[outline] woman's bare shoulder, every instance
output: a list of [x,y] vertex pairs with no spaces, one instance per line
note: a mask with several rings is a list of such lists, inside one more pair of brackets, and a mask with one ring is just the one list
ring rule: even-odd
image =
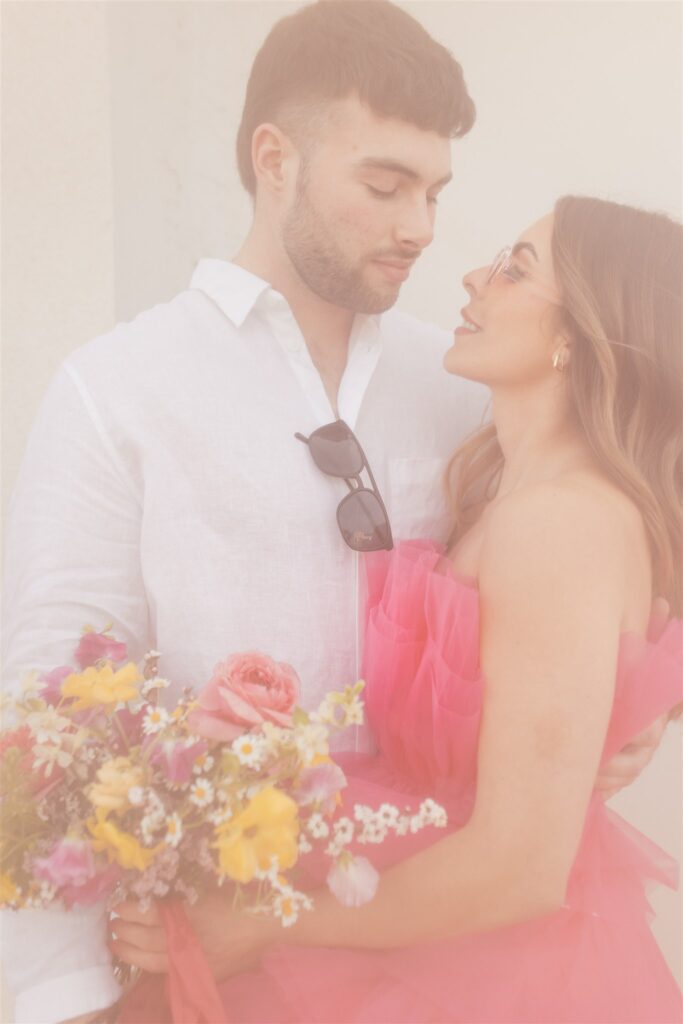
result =
[[591,472],[573,472],[545,482],[528,485],[498,500],[490,510],[482,543],[479,574],[481,587],[503,593],[514,585],[543,586],[567,594],[595,586],[618,594],[623,602],[622,618],[635,629],[643,618],[646,623],[650,600],[650,565],[648,544],[642,517],[635,503],[607,479]]

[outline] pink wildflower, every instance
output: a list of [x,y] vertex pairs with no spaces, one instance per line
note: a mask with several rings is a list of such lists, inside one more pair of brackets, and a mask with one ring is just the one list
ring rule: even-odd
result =
[[327,761],[307,768],[301,774],[299,785],[293,795],[301,806],[306,806],[313,803],[318,804],[323,814],[329,814],[334,811],[339,791],[348,785],[343,771],[337,764],[331,761]]
[[37,858],[33,863],[33,873],[39,878],[57,887],[68,886],[82,886],[95,875],[95,865],[92,850],[89,844],[83,840],[67,837],[58,842],[49,856],[44,858]]
[[80,885],[66,885],[59,893],[59,897],[68,909],[75,905],[88,906],[107,898],[113,890],[123,873],[120,867],[116,864],[111,864],[103,870],[96,873],[91,878]]
[[192,768],[197,759],[207,752],[208,746],[205,740],[200,740],[188,745],[184,741],[164,742],[154,750],[151,759],[152,763],[159,765],[170,783],[181,785],[188,782],[192,777]]
[[345,850],[333,865],[328,874],[327,879],[328,887],[339,902],[346,906],[357,907],[372,900],[375,895],[379,881],[379,874],[371,863],[365,857],[355,857]]
[[75,659],[82,670],[94,665],[99,661],[105,659],[115,663],[125,661],[128,655],[125,643],[117,641],[105,633],[97,633],[90,631],[83,634],[74,654]]

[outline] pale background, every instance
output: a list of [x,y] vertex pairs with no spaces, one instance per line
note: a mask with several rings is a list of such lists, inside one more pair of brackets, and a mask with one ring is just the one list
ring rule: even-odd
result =
[[[3,340],[4,504],[8,498],[35,409],[57,365],[76,346],[184,288],[198,257],[231,257],[249,224],[250,208],[237,176],[233,146],[251,60],[273,22],[300,4],[287,2],[207,2],[7,0],[3,3]],[[401,296],[402,308],[448,327],[465,299],[460,280],[467,267],[484,263],[565,192],[595,194],[681,215],[681,5],[677,2],[518,2],[514,0],[424,0],[402,4],[461,61],[479,113],[472,136],[454,144],[454,182],[440,199],[437,240],[418,265]],[[613,805],[673,855],[681,855],[680,729],[673,727],[645,776]],[[681,908],[679,897],[667,891],[654,893],[655,932],[670,963],[680,978]]]

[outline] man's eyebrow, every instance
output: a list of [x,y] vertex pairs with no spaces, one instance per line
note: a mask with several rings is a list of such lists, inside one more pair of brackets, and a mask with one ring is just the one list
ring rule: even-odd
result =
[[514,245],[512,249],[512,255],[515,255],[521,251],[527,250],[533,255],[537,262],[539,262],[539,258],[536,250],[532,243],[523,241]]
[[[382,158],[368,157],[357,162],[356,166],[361,169],[374,169],[385,170],[400,174],[412,180],[419,180],[421,176],[415,169],[398,161],[388,158]],[[450,172],[430,186],[432,188],[445,186],[453,178]]]

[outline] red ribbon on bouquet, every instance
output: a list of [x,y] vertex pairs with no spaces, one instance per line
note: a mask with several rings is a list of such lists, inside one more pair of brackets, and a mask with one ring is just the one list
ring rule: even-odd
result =
[[168,975],[146,974],[124,998],[119,1014],[119,1024],[225,1024],[225,1012],[213,975],[203,950],[192,928],[183,906],[180,902],[159,902],[158,907],[167,936],[169,965]]

